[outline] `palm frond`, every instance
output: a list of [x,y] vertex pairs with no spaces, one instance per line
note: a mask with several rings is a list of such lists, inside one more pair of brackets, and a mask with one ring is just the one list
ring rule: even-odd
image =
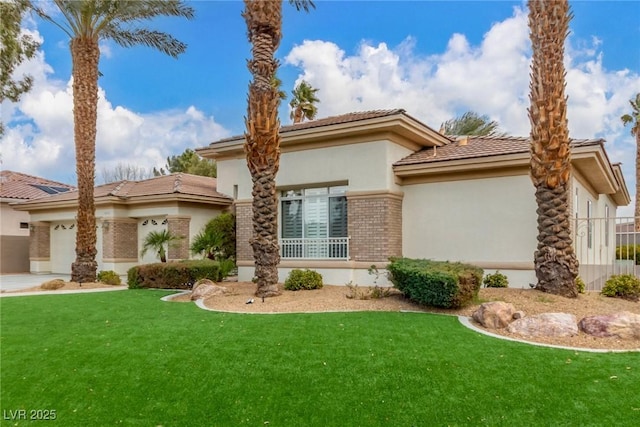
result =
[[303,10],[307,12],[309,12],[310,8],[314,8],[315,10],[315,5],[312,0],[289,0],[290,2],[298,11],[302,9]]
[[151,47],[175,58],[186,51],[187,45],[170,35],[166,33],[158,31],[141,28],[132,30],[123,30],[111,24],[104,32],[105,37],[124,47],[129,47],[137,45],[141,45]]

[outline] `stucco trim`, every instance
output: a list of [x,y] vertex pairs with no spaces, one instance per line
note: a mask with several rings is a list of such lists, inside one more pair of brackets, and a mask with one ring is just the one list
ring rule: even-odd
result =
[[32,261],[43,261],[47,262],[50,261],[50,257],[30,257],[29,260]]
[[[516,262],[504,261],[493,262],[485,261],[464,261],[464,263],[474,265],[483,269],[490,270],[534,270],[535,268],[534,263],[525,261]],[[533,249],[532,251],[532,257],[533,255]]]
[[458,181],[482,179],[503,177],[529,175],[529,170],[528,166],[516,166],[512,167],[490,168],[483,170],[477,170],[463,171],[456,173],[449,173],[445,172],[436,174],[409,176],[411,177],[401,178],[396,176],[396,183],[403,186],[430,183]]
[[108,262],[111,263],[118,263],[133,262],[137,262],[139,261],[138,258],[103,258],[102,261],[106,263]]
[[[278,265],[279,268],[288,268],[311,269],[316,268],[339,269],[369,269],[373,264],[379,269],[385,269],[389,263],[387,262],[362,262],[338,260],[282,260]],[[243,261],[239,260],[235,263],[240,267],[250,267],[255,265],[254,261]]]
[[385,198],[392,198],[400,200],[404,199],[404,193],[395,191],[387,190],[372,190],[370,191],[347,191],[346,194],[347,199],[367,199],[384,197]]

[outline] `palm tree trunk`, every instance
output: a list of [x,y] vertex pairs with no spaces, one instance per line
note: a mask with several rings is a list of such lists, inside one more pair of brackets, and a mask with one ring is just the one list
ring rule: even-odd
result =
[[244,148],[253,183],[253,236],[250,242],[253,249],[257,284],[256,296],[267,297],[279,295],[278,282],[278,265],[280,260],[277,228],[277,198],[275,180],[279,165],[280,147],[278,108],[280,101],[278,89],[271,84],[278,68],[274,55],[281,38],[281,1],[267,1],[245,0],[245,11],[243,15],[247,24],[249,39],[252,45],[252,58],[247,65],[254,78],[249,87],[248,116],[245,120],[246,128]]
[[79,37],[71,40],[71,49],[73,65],[72,73],[73,77],[74,134],[76,153],[76,169],[78,185],[78,200],[76,242],[76,259],[71,267],[72,271],[71,280],[77,282],[94,282],[96,278],[97,265],[96,258],[96,228],[94,198],[95,148],[97,117],[99,48],[97,40]]
[[577,297],[577,287],[575,282],[578,272],[578,263],[572,244],[568,202],[571,170],[570,145],[566,115],[564,52],[564,42],[568,33],[568,25],[570,20],[569,7],[566,0],[529,0],[529,23],[533,52],[531,71],[529,118],[531,122],[531,174],[538,206],[538,245],[533,257],[539,290],[568,297]]

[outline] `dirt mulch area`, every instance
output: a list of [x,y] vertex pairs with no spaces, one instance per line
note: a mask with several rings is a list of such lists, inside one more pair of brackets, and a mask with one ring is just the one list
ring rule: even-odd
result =
[[78,291],[93,289],[104,288],[111,288],[125,286],[123,285],[119,285],[115,286],[99,282],[89,282],[85,283],[69,282],[64,282],[64,286],[60,288],[56,289],[46,289],[41,285],[36,286],[17,290],[7,291],[2,290],[2,293],[12,293],[10,294],[19,293],[30,292],[53,291],[69,291],[73,290]]
[[[282,295],[262,301],[254,296],[255,284],[248,282],[227,282],[219,284],[227,288],[227,294],[204,299],[205,306],[214,310],[244,313],[276,313],[350,311],[415,311],[454,315],[471,316],[479,304],[456,310],[448,310],[421,306],[408,301],[397,289],[390,289],[391,295],[380,299],[351,299],[346,297],[351,293],[347,287],[325,285],[322,289],[301,291],[283,291]],[[571,299],[544,293],[533,289],[497,288],[482,288],[479,293],[480,302],[503,301],[513,304],[517,310],[522,310],[527,315],[554,312],[573,313],[578,321],[587,316],[613,313],[627,311],[640,314],[640,303],[602,296],[598,293],[588,292],[575,299]],[[622,340],[614,338],[596,338],[580,332],[578,336],[562,338],[528,338],[529,341],[572,347],[617,350],[640,350],[640,342],[636,340]],[[490,332],[519,339],[523,339],[503,330],[491,330]],[[173,301],[189,301],[189,294],[174,298]],[[358,287],[359,292],[366,292],[368,287]],[[253,303],[247,304],[253,298]]]

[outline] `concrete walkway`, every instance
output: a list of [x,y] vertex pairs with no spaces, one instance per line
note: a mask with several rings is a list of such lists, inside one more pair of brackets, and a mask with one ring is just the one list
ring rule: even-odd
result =
[[60,274],[35,274],[25,273],[23,274],[4,274],[0,275],[0,291],[11,291],[29,288],[40,285],[44,282],[55,279],[61,279],[65,281],[70,281],[70,275]]

